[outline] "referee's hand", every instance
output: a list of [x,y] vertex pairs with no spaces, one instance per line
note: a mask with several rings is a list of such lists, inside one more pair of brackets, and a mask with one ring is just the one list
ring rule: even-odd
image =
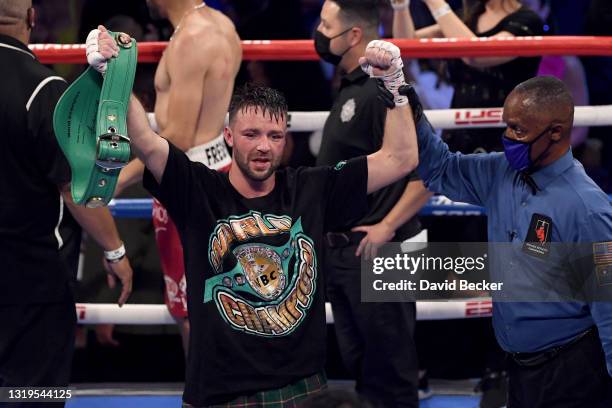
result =
[[132,290],[133,272],[127,256],[126,256],[117,262],[109,262],[104,257],[103,262],[107,275],[107,282],[110,289],[115,288],[118,278],[122,285],[122,288],[118,303],[120,307],[126,302]]

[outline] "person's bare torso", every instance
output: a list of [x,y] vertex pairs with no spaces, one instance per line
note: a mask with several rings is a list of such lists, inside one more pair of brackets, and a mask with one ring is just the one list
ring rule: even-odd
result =
[[[203,72],[204,77],[202,89],[202,96],[196,128],[191,143],[191,147],[200,145],[213,139],[221,133],[233,89],[235,77],[241,63],[241,47],[240,40],[230,19],[218,11],[205,6],[188,12],[178,26],[159,63],[155,76],[156,101],[155,108],[155,116],[161,135],[173,119],[168,114],[169,94],[174,81],[171,76],[172,64],[186,63],[183,55],[173,46],[181,37],[197,35],[200,42],[214,42],[220,45],[224,52],[220,55],[211,55],[210,59],[224,59],[223,70],[218,69],[219,64],[212,66]],[[193,52],[198,52],[196,41]]]

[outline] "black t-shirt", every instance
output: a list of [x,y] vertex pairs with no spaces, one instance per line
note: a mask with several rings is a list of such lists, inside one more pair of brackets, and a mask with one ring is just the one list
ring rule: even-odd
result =
[[[317,165],[332,165],[340,161],[373,153],[381,148],[383,139],[386,114],[386,107],[378,98],[377,83],[358,67],[343,78],[339,94],[334,103],[324,126],[321,148],[317,158]],[[414,172],[403,179],[373,193],[368,196],[369,210],[365,217],[353,224],[341,225],[339,231],[347,231],[357,225],[371,225],[380,222],[393,208],[404,192],[409,181],[419,179],[417,174]],[[395,239],[401,240],[411,237],[420,231],[421,227],[417,217],[413,217],[396,231]]]
[[[503,64],[486,68],[477,68],[467,65],[460,59],[453,59],[449,61],[449,75],[454,91],[451,108],[502,107],[506,97],[517,84],[536,76],[541,58],[537,57],[520,57]],[[466,153],[496,151],[501,151],[503,147],[501,141],[501,130],[496,128],[485,129],[461,129],[444,132],[443,137],[452,151],[459,151]],[[496,26],[486,32],[478,33],[476,27],[469,28],[480,37],[487,37],[495,35],[503,31],[509,32],[516,36],[535,36],[543,34],[543,23],[537,14],[526,7],[523,7],[502,19]]]
[[0,120],[1,125],[0,136],[0,242],[0,285],[1,291],[0,304],[33,303],[56,301],[64,299],[70,274],[58,251],[64,243],[59,227],[64,210],[57,187],[70,181],[70,168],[55,138],[52,126],[52,120],[55,104],[67,86],[64,81],[38,62],[26,45],[11,37],[0,35]]
[[161,185],[157,184],[149,171],[145,172],[144,185],[168,210],[178,229],[184,249],[191,334],[184,401],[197,406],[221,403],[257,391],[278,388],[323,370],[325,358],[325,317],[323,281],[319,267],[322,236],[326,227],[361,217],[367,209],[367,161],[364,156],[334,166],[277,170],[274,190],[266,196],[248,199],[240,195],[229,182],[228,175],[212,171],[202,164],[189,161],[183,153],[171,146]]

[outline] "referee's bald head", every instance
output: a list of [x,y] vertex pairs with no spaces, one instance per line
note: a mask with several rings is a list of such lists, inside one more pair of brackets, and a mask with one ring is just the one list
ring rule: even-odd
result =
[[573,125],[574,115],[574,103],[573,98],[569,89],[562,81],[555,77],[549,76],[541,76],[532,78],[517,85],[508,96],[506,103],[518,103],[521,107],[523,113],[522,116],[530,122],[555,125],[560,131],[562,139],[569,139]]
[[574,103],[573,98],[569,89],[560,79],[552,76],[538,76],[530,79],[521,83],[515,87],[512,93],[522,98],[525,105],[534,113],[550,118],[551,121],[566,122],[571,127],[573,123],[574,107]]
[[22,42],[28,44],[31,30],[34,26],[35,22],[35,12],[32,6],[32,0],[0,0],[0,33],[16,38]]
[[13,25],[17,24],[22,21],[25,22],[27,17],[27,13],[28,9],[32,7],[32,0],[0,0],[0,25]]

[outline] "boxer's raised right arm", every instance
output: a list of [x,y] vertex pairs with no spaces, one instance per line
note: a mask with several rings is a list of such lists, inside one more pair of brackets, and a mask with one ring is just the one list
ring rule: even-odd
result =
[[[130,138],[132,150],[151,172],[158,183],[160,183],[167,161],[169,150],[168,142],[157,134],[151,129],[143,107],[133,94],[131,95],[128,110],[128,134]],[[104,75],[106,69],[107,61],[114,56],[118,56],[118,47],[104,26],[99,25],[97,29],[90,31],[86,41],[86,54],[89,65]]]
[[169,152],[169,146],[168,141],[160,136],[151,129],[143,107],[134,95],[131,95],[129,104],[127,126],[128,124],[128,132],[131,142],[131,147],[138,158],[142,161],[152,174],[157,182],[160,183],[166,166]]
[[367,156],[368,166],[367,192],[371,193],[400,179],[412,171],[418,163],[418,157],[415,126],[412,112],[407,96],[399,94],[399,88],[406,84],[402,69],[403,65],[398,47],[386,41],[376,40],[370,42],[366,48],[364,56],[359,61],[362,68],[371,78],[379,78],[386,90],[385,94],[389,95],[385,103],[389,107],[395,107],[387,111],[382,148],[376,152]]

